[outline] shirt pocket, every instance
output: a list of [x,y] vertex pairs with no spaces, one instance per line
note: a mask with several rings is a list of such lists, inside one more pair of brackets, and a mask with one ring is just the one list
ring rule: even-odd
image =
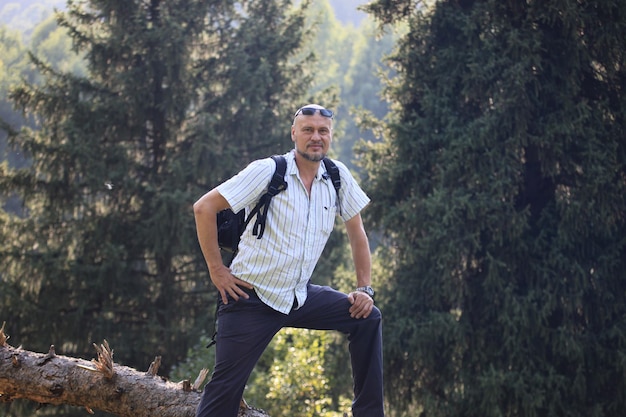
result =
[[337,211],[337,207],[333,204],[327,204],[329,205],[324,205],[321,222],[321,227],[322,231],[325,235],[329,235],[332,231],[334,227],[335,219]]
[[312,194],[313,196],[310,207],[309,215],[314,225],[314,230],[326,237],[333,231],[337,210],[337,198],[332,184],[321,181],[319,183],[315,184],[317,187]]

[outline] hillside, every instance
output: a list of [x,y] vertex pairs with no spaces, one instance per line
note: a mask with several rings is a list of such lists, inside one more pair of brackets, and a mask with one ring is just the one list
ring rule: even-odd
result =
[[29,34],[35,26],[49,16],[53,12],[54,8],[63,8],[66,4],[65,0],[22,0],[18,1],[9,1],[0,3],[0,23],[9,27],[10,29],[17,30],[25,34]]
[[[20,1],[8,1],[0,3],[0,24],[5,25],[11,29],[16,30],[28,35],[37,24],[49,16],[55,8],[64,9],[67,0],[22,0]],[[357,7],[368,2],[367,0],[328,0],[335,12],[337,19],[343,23],[358,26],[366,16],[365,12],[358,11]]]

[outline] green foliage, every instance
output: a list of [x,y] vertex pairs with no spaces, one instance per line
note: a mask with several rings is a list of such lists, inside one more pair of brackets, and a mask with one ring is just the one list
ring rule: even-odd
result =
[[408,21],[410,28],[393,59],[400,76],[389,85],[388,92],[395,102],[383,143],[369,145],[364,153],[373,205],[366,213],[369,221],[384,231],[385,263],[392,268],[388,302],[384,303],[387,391],[398,412],[420,405],[428,416],[619,416],[626,405],[626,318],[625,255],[626,142],[623,135],[626,111],[624,62],[626,9],[620,2],[593,3],[572,1],[508,2],[488,1],[440,1],[429,11],[414,8],[413,1],[375,2],[370,6],[385,22]]
[[[0,118],[6,123],[12,125],[18,122],[19,118],[17,114],[13,112],[12,105],[7,99],[8,93],[11,87],[19,82],[22,74],[27,64],[27,56],[26,51],[22,44],[20,35],[5,28],[0,28]],[[2,156],[4,156],[5,148],[4,137],[2,137]]]
[[37,58],[50,65],[56,70],[61,72],[84,76],[85,75],[85,66],[82,57],[72,52],[72,41],[65,28],[60,27],[57,23],[57,17],[51,16],[36,26],[31,36],[31,51]]
[[[11,30],[5,27],[0,28],[0,121],[6,123],[7,128],[0,131],[0,154],[3,160],[6,159],[11,167],[21,167],[27,163],[26,156],[19,147],[11,148],[7,146],[5,130],[18,130],[23,126],[35,127],[31,115],[23,115],[14,110],[14,105],[9,99],[9,92],[25,80],[35,84],[42,82],[41,77],[29,60],[29,53],[33,53],[57,70],[67,71],[76,74],[84,74],[84,63],[82,59],[71,51],[70,38],[63,29],[59,28],[52,15],[37,25],[34,29],[34,34],[30,37],[31,51],[23,42],[23,34]],[[16,198],[12,197],[6,204],[5,208],[8,212],[15,213],[20,211],[19,205]]]
[[[281,411],[301,416],[314,415],[324,415],[330,404],[330,399],[324,396],[329,390],[328,380],[324,374],[325,368],[320,362],[326,347],[324,344],[328,334],[323,334],[317,340],[307,336],[305,329],[294,335],[295,330],[286,330],[277,336],[270,376],[271,377],[270,390],[266,398],[271,401],[275,414]],[[289,400],[284,402],[285,394]]]
[[280,331],[275,337],[261,359],[260,365],[252,377],[245,396],[247,400],[253,400],[271,415],[339,417],[344,416],[342,411],[349,410],[351,401],[349,397],[340,396],[333,404],[333,386],[329,376],[332,357],[329,356],[333,335],[327,332],[288,328]]
[[[2,161],[6,161],[6,166],[17,167],[23,166],[26,162],[24,156],[19,150],[11,149],[7,142],[7,131],[18,127],[26,123],[27,119],[14,110],[13,105],[8,98],[9,91],[23,79],[34,79],[33,71],[29,71],[27,52],[23,45],[20,34],[1,26],[0,31],[0,157]],[[6,195],[4,189],[0,195],[4,210],[15,214],[21,211],[17,196]],[[5,169],[0,163],[0,171]]]
[[2,26],[0,33],[0,85],[2,97],[6,97],[9,87],[17,82],[19,78],[19,69],[25,65],[25,58],[26,52],[23,47],[19,33],[10,30]]
[[[170,375],[170,379],[175,382],[179,382],[184,380],[188,380],[193,384],[202,369],[212,370],[211,369],[210,365],[214,363],[215,357],[215,347],[208,347],[211,342],[211,337],[203,333],[199,338],[197,343],[190,348],[185,356],[185,360],[173,366]],[[206,383],[210,377],[210,372],[207,378]]]

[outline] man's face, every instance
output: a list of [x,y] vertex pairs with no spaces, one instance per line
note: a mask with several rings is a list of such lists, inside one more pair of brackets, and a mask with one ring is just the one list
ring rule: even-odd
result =
[[316,162],[322,160],[328,152],[332,138],[332,118],[323,116],[318,111],[312,115],[307,115],[299,114],[295,119],[291,133],[292,139],[295,144],[296,152],[307,160]]

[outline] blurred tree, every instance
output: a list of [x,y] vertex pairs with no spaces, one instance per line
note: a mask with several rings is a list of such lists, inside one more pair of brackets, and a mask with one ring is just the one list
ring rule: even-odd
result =
[[288,1],[125,1],[96,0],[85,2],[69,2],[67,12],[58,15],[59,23],[70,33],[75,50],[86,55],[87,73],[85,77],[57,70],[42,59],[32,57],[44,79],[44,85],[24,84],[11,95],[24,114],[37,116],[37,130],[25,129],[10,136],[11,145],[28,153],[33,165],[20,169],[0,168],[1,189],[20,194],[26,216],[2,215],[0,246],[0,317],[10,323],[13,339],[33,350],[46,350],[51,342],[64,354],[88,358],[94,355],[91,343],[108,339],[119,362],[141,369],[148,366],[154,355],[163,355],[163,373],[182,360],[211,322],[215,295],[196,241],[191,205],[200,195],[256,155],[268,155],[287,143],[294,100],[309,89],[305,70],[289,60],[302,42],[302,10],[289,7]]
[[386,62],[386,58],[392,53],[394,45],[398,37],[397,30],[387,31],[376,28],[374,21],[369,17],[362,24],[352,42],[353,53],[350,61],[340,80],[342,87],[342,110],[354,116],[347,121],[343,135],[340,141],[340,155],[342,159],[346,160],[349,167],[357,172],[361,169],[354,151],[355,145],[361,140],[372,142],[378,139],[371,130],[359,128],[359,122],[363,117],[363,111],[379,119],[383,119],[387,114],[389,110],[387,101],[382,95],[385,80],[394,77],[393,72]]
[[[28,65],[27,51],[22,42],[21,34],[0,26],[0,161],[12,167],[23,167],[27,162],[21,150],[11,149],[7,144],[7,129],[3,129],[4,126],[18,127],[26,124],[28,120],[15,110],[13,104],[8,98],[9,92],[13,85],[17,85],[23,79],[34,80],[36,76],[35,72]],[[17,214],[22,210],[18,197],[3,189],[0,193],[0,202],[2,202],[2,209],[10,213]]]
[[[22,219],[14,218],[6,232],[5,272],[16,299],[27,301],[5,315],[20,332],[20,341],[40,350],[49,342],[71,355],[90,356],[92,342],[107,338],[116,349],[121,360],[141,369],[154,354],[164,354],[166,366],[186,348],[187,333],[196,329],[197,297],[193,292],[194,277],[186,274],[192,232],[176,214],[186,212],[189,192],[177,170],[185,156],[176,149],[180,127],[193,98],[188,75],[190,48],[201,28],[204,9],[197,3],[185,4],[187,27],[178,25],[182,5],[103,2],[70,5],[67,15],[59,15],[61,25],[67,27],[78,49],[87,53],[89,79],[58,72],[42,61],[33,57],[45,79],[44,86],[23,85],[12,96],[25,113],[39,116],[40,130],[25,130],[11,139],[32,157],[32,167],[2,174],[2,182],[21,195],[29,215]],[[49,316],[58,319],[47,323]]]
[[[22,42],[21,36],[18,32],[12,31],[4,27],[0,27],[0,121],[11,126],[21,125],[24,121],[18,112],[14,111],[12,103],[8,100],[8,96],[10,88],[20,82],[22,77],[26,76],[28,63],[27,56],[27,51]],[[7,147],[5,131],[0,130],[0,160],[6,160],[13,166],[23,162],[15,153],[11,153]]]
[[382,143],[371,145],[366,152],[369,191],[374,200],[367,220],[386,232],[385,264],[390,270],[392,286],[384,296],[387,391],[396,415],[461,416],[621,416],[626,406],[626,205],[626,96],[626,8],[623,2],[544,1],[540,2],[465,1],[451,0],[436,2],[430,11],[416,6],[419,1],[380,1],[371,2],[369,9],[384,23],[408,22],[411,31],[401,40],[394,61],[400,76],[388,87],[394,108]]
[[336,405],[332,403],[332,383],[329,377],[328,351],[331,347],[332,333],[297,329],[285,329],[277,335],[272,347],[269,391],[265,397],[270,401],[267,410],[271,415],[285,414],[304,417],[310,416],[331,417],[343,417],[343,411],[349,410],[351,403],[351,397],[341,397]]
[[[314,80],[310,67],[313,56],[300,54],[302,38],[308,35],[311,27],[305,24],[304,12],[310,2],[301,2],[300,7],[294,9],[289,0],[235,1],[223,19],[208,25],[217,27],[213,41],[221,47],[219,53],[213,53],[209,48],[197,50],[198,58],[195,63],[197,72],[199,101],[194,108],[189,121],[190,136],[199,142],[196,157],[203,189],[205,190],[229,178],[254,159],[267,157],[273,153],[284,153],[293,147],[290,136],[290,130],[293,114],[306,98]],[[211,167],[211,171],[202,171],[203,167]]]
[[9,1],[4,0],[0,5],[0,23],[20,32],[28,39],[33,29],[43,21],[53,14],[55,7],[61,7],[67,2],[64,0],[31,0]]
[[[14,110],[14,105],[9,98],[10,89],[25,80],[31,83],[38,83],[42,80],[40,75],[29,62],[27,46],[24,45],[21,33],[11,30],[6,27],[0,27],[0,120],[16,129],[28,122],[19,112]],[[30,50],[36,55],[56,69],[84,75],[85,66],[82,59],[71,51],[71,39],[64,29],[60,28],[52,15],[35,27],[34,32],[30,39]],[[3,129],[0,133],[0,160],[7,160],[10,166],[16,166],[25,164],[24,156],[18,151],[9,151],[6,145],[6,133]],[[30,127],[34,127],[34,123],[30,123]],[[8,211],[14,211],[13,207]]]
[[59,26],[55,15],[51,15],[34,28],[30,38],[30,52],[43,62],[49,65],[56,70],[65,73],[71,73],[75,75],[85,76],[86,72],[85,63],[82,56],[77,54],[72,51],[72,39],[68,34],[66,28]]
[[[383,88],[382,74],[389,74],[389,69],[385,64],[385,56],[391,53],[397,35],[391,31],[379,31],[371,18],[364,19],[359,26],[342,24],[336,17],[330,4],[335,2],[325,0],[316,2],[310,13],[311,20],[316,22],[315,39],[304,46],[305,50],[311,50],[319,56],[319,62],[315,68],[316,78],[315,89],[318,91],[329,88],[336,88],[339,101],[334,109],[337,114],[333,149],[335,155],[351,169],[358,173],[359,167],[355,164],[354,145],[360,139],[373,140],[376,138],[369,132],[361,132],[357,126],[354,116],[361,111],[367,111],[379,118],[384,117],[388,111],[386,103],[380,95]],[[346,2],[343,8],[350,7]]]

